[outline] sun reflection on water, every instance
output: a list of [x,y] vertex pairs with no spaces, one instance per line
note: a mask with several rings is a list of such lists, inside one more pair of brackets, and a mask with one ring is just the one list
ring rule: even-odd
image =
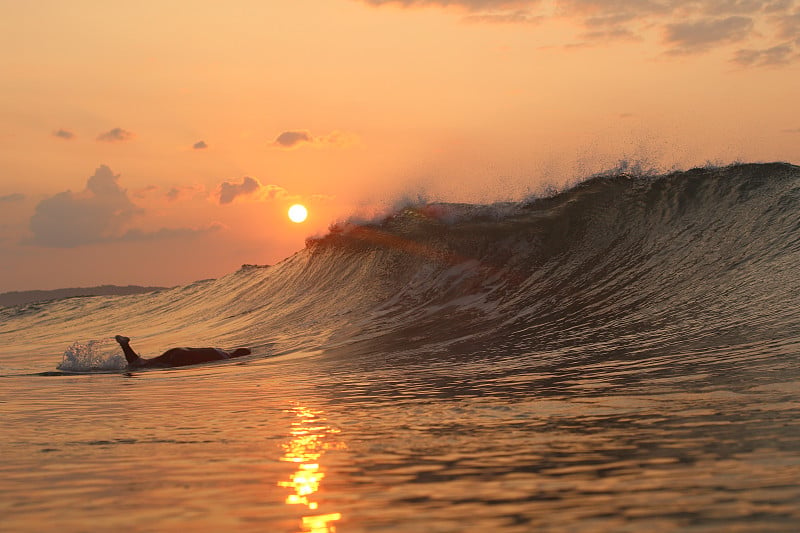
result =
[[[304,505],[311,511],[317,511],[320,505],[315,496],[320,489],[320,482],[325,476],[320,465],[320,459],[327,449],[342,448],[343,444],[329,441],[331,436],[339,431],[328,426],[322,412],[299,406],[287,411],[296,414],[298,420],[292,423],[291,440],[283,445],[284,453],[280,460],[296,464],[296,470],[287,481],[280,481],[278,485],[293,491],[285,500],[288,505]],[[302,517],[302,533],[320,533],[335,532],[335,522],[341,519],[341,513],[328,513]]]

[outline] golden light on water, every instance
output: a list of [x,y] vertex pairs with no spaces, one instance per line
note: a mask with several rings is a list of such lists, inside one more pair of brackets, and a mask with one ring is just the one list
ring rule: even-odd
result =
[[[287,481],[282,481],[277,484],[281,487],[291,489],[292,493],[286,496],[286,505],[304,505],[311,511],[316,511],[320,506],[315,497],[320,489],[320,484],[326,474],[321,470],[320,460],[326,449],[342,447],[340,443],[328,442],[328,438],[339,432],[326,424],[321,412],[302,407],[296,407],[290,411],[295,413],[299,420],[293,422],[289,441],[283,445],[284,453],[280,460],[296,464],[296,470]],[[302,517],[302,533],[333,533],[336,526],[332,523],[341,519],[341,513],[328,513]]]
[[293,222],[298,223],[304,222],[307,218],[308,214],[307,208],[300,204],[295,204],[290,207],[288,211],[288,215],[289,219]]
[[335,513],[331,514],[307,517],[303,517],[302,521],[303,527],[303,531],[307,531],[311,533],[335,532],[335,527],[329,523],[341,519],[341,513]]

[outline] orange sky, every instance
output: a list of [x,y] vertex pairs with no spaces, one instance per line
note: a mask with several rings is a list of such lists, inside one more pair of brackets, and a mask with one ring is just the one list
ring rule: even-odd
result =
[[[462,0],[342,0],[142,2],[60,1],[0,2],[0,291],[128,283],[170,285],[226,274],[244,263],[274,263],[302,248],[306,236],[324,233],[329,224],[357,212],[369,212],[421,194],[435,200],[480,202],[521,198],[547,184],[561,184],[628,160],[663,169],[740,161],[800,161],[800,1],[768,0],[556,0],[552,1]],[[309,206],[310,220],[297,226],[288,221],[285,210],[295,201]]]

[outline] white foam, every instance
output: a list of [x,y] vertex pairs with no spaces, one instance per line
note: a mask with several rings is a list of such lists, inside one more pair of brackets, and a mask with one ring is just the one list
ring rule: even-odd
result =
[[65,350],[62,361],[57,368],[62,371],[77,372],[108,371],[122,370],[126,368],[127,364],[122,354],[120,354],[118,344],[111,339],[102,339],[100,340],[90,340],[84,343],[77,340]]

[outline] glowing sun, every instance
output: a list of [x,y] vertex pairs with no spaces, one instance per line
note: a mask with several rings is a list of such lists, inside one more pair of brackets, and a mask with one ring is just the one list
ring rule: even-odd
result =
[[291,221],[296,223],[300,223],[306,220],[308,213],[306,207],[300,204],[295,204],[290,207],[288,211],[288,216]]

